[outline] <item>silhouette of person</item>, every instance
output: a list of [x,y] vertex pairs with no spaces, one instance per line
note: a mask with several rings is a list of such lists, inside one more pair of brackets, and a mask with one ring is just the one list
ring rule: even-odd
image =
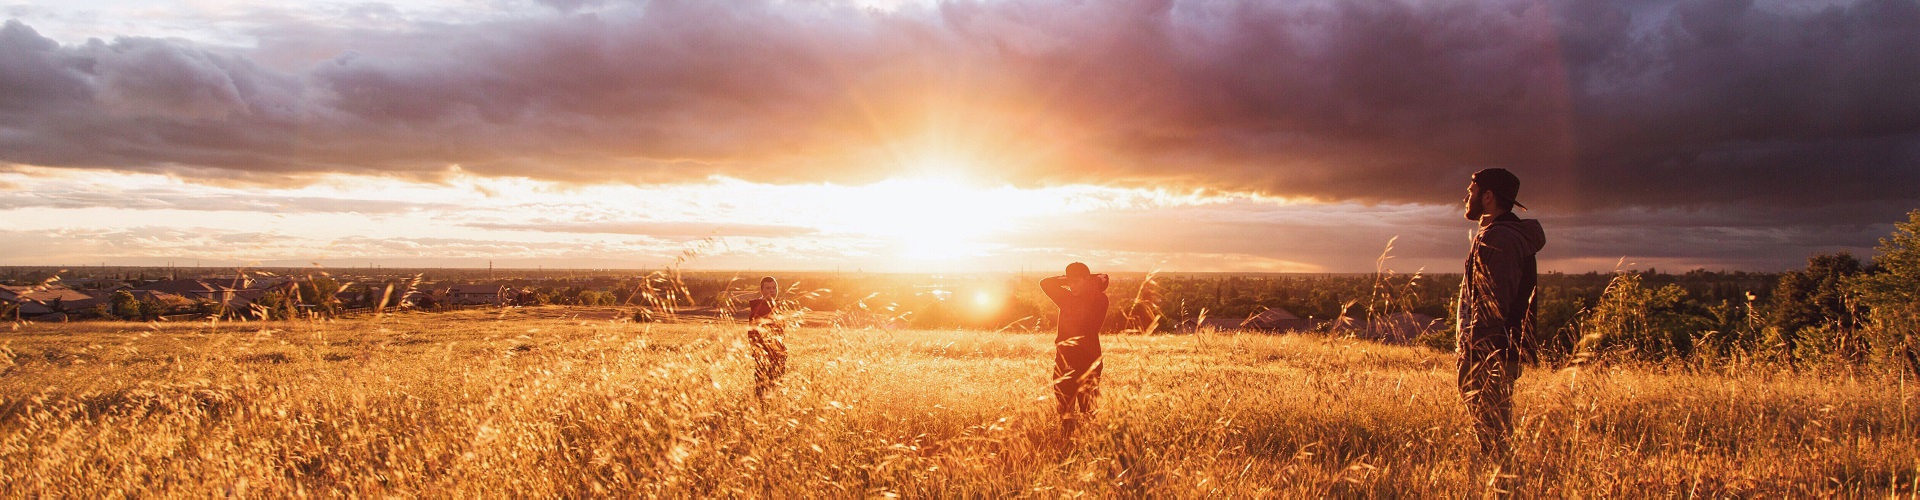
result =
[[1527,208],[1515,200],[1521,181],[1505,169],[1492,168],[1479,171],[1472,176],[1465,202],[1465,217],[1479,224],[1474,232],[1457,305],[1458,330],[1456,340],[1459,353],[1458,380],[1464,403],[1475,422],[1476,437],[1483,456],[1505,461],[1512,453],[1508,440],[1513,428],[1513,387],[1521,373],[1521,364],[1534,361],[1534,292],[1537,281],[1536,253],[1545,246],[1545,233],[1537,220],[1522,220],[1511,211],[1513,207]]
[[750,311],[748,337],[751,351],[755,364],[755,395],[763,399],[766,393],[786,371],[787,361],[787,349],[780,337],[784,334],[785,320],[780,312],[782,308],[777,300],[779,289],[777,279],[768,275],[759,282],[760,297],[752,300],[749,305]]
[[1053,391],[1062,421],[1062,436],[1070,439],[1079,428],[1081,421],[1095,412],[1103,366],[1099,334],[1103,325],[1109,303],[1105,293],[1109,278],[1104,274],[1092,274],[1086,264],[1075,262],[1067,266],[1065,275],[1046,278],[1040,282],[1041,289],[1060,309],[1056,347]]

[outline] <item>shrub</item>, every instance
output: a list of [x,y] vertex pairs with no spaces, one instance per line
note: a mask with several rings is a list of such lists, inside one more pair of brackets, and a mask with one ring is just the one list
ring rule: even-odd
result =
[[1575,351],[1586,357],[1621,355],[1654,360],[1688,356],[1692,353],[1695,335],[1704,331],[1698,318],[1684,312],[1686,292],[1677,285],[1668,285],[1657,289],[1645,286],[1642,274],[1624,273],[1614,278],[1582,323],[1583,336]]

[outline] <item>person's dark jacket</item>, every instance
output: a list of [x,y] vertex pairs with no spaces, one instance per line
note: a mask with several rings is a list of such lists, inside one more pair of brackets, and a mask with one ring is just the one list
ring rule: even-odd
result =
[[755,298],[750,301],[749,306],[749,322],[757,324],[763,318],[769,317],[774,311],[773,304],[769,300],[762,298]]
[[1078,367],[1086,367],[1099,358],[1101,350],[1099,334],[1104,322],[1109,303],[1104,291],[1107,285],[1105,279],[1093,279],[1094,288],[1081,294],[1076,294],[1068,290],[1065,279],[1050,278],[1041,282],[1041,287],[1045,293],[1060,309],[1056,346],[1068,364]]
[[1509,362],[1532,362],[1536,347],[1534,339],[1534,293],[1537,283],[1537,254],[1547,242],[1543,229],[1537,220],[1523,220],[1510,213],[1497,218],[1476,232],[1466,266],[1458,307],[1459,328],[1457,337],[1458,347],[1463,354],[1490,354],[1499,351]]

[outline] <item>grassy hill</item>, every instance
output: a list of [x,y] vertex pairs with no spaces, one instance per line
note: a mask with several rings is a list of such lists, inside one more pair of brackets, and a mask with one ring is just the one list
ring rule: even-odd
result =
[[1455,387],[1452,354],[1321,336],[1205,335],[1107,337],[1107,382],[1101,415],[1073,444],[1058,440],[1048,385],[1051,335],[975,332],[800,329],[786,336],[794,358],[782,388],[763,402],[752,397],[752,365],[737,325],[646,325],[567,316],[562,309],[534,309],[309,322],[160,324],[94,323],[20,325],[0,335],[0,489],[6,496],[143,494],[276,496],[339,490],[362,494],[589,496],[602,494],[795,496],[1114,495],[1477,495],[1502,490],[1534,496],[1714,496],[1913,495],[1920,486],[1920,387],[1893,369],[1833,367],[1790,372],[1773,365],[1670,366],[1616,365],[1527,372],[1520,383],[1515,468],[1497,472],[1468,460],[1475,444]]

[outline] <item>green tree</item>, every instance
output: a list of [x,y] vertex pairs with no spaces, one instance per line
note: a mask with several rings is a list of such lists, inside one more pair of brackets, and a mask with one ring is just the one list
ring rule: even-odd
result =
[[297,290],[297,288],[276,288],[266,292],[258,299],[252,302],[252,314],[263,320],[284,320],[292,317],[293,302],[283,290],[292,289]]
[[336,294],[344,289],[334,278],[322,275],[298,282],[299,305],[309,306],[314,312],[330,315],[337,312],[339,304]]
[[173,310],[180,306],[177,301],[170,301],[159,299],[145,300],[140,302],[141,320],[151,320],[156,319],[160,316],[168,314]]
[[112,294],[109,300],[113,313],[120,318],[128,320],[139,320],[143,314],[141,302],[129,292],[125,290],[120,290]]
[[[1895,224],[1895,232],[1880,240],[1873,272],[1854,277],[1851,284],[1861,303],[1867,307],[1875,348],[1885,353],[1900,351],[1911,357],[1916,345],[1916,328],[1920,328],[1920,209],[1909,212],[1907,221]],[[1920,373],[1920,362],[1913,369]]]
[[1817,254],[1809,258],[1806,270],[1786,272],[1780,278],[1768,307],[1768,326],[1774,329],[1783,350],[1789,354],[1819,352],[1828,352],[1827,346],[1804,346],[1810,330],[1819,329],[1821,340],[1849,343],[1848,333],[1854,330],[1860,311],[1848,282],[1865,272],[1861,262],[1850,254],[1843,252],[1831,254]]

